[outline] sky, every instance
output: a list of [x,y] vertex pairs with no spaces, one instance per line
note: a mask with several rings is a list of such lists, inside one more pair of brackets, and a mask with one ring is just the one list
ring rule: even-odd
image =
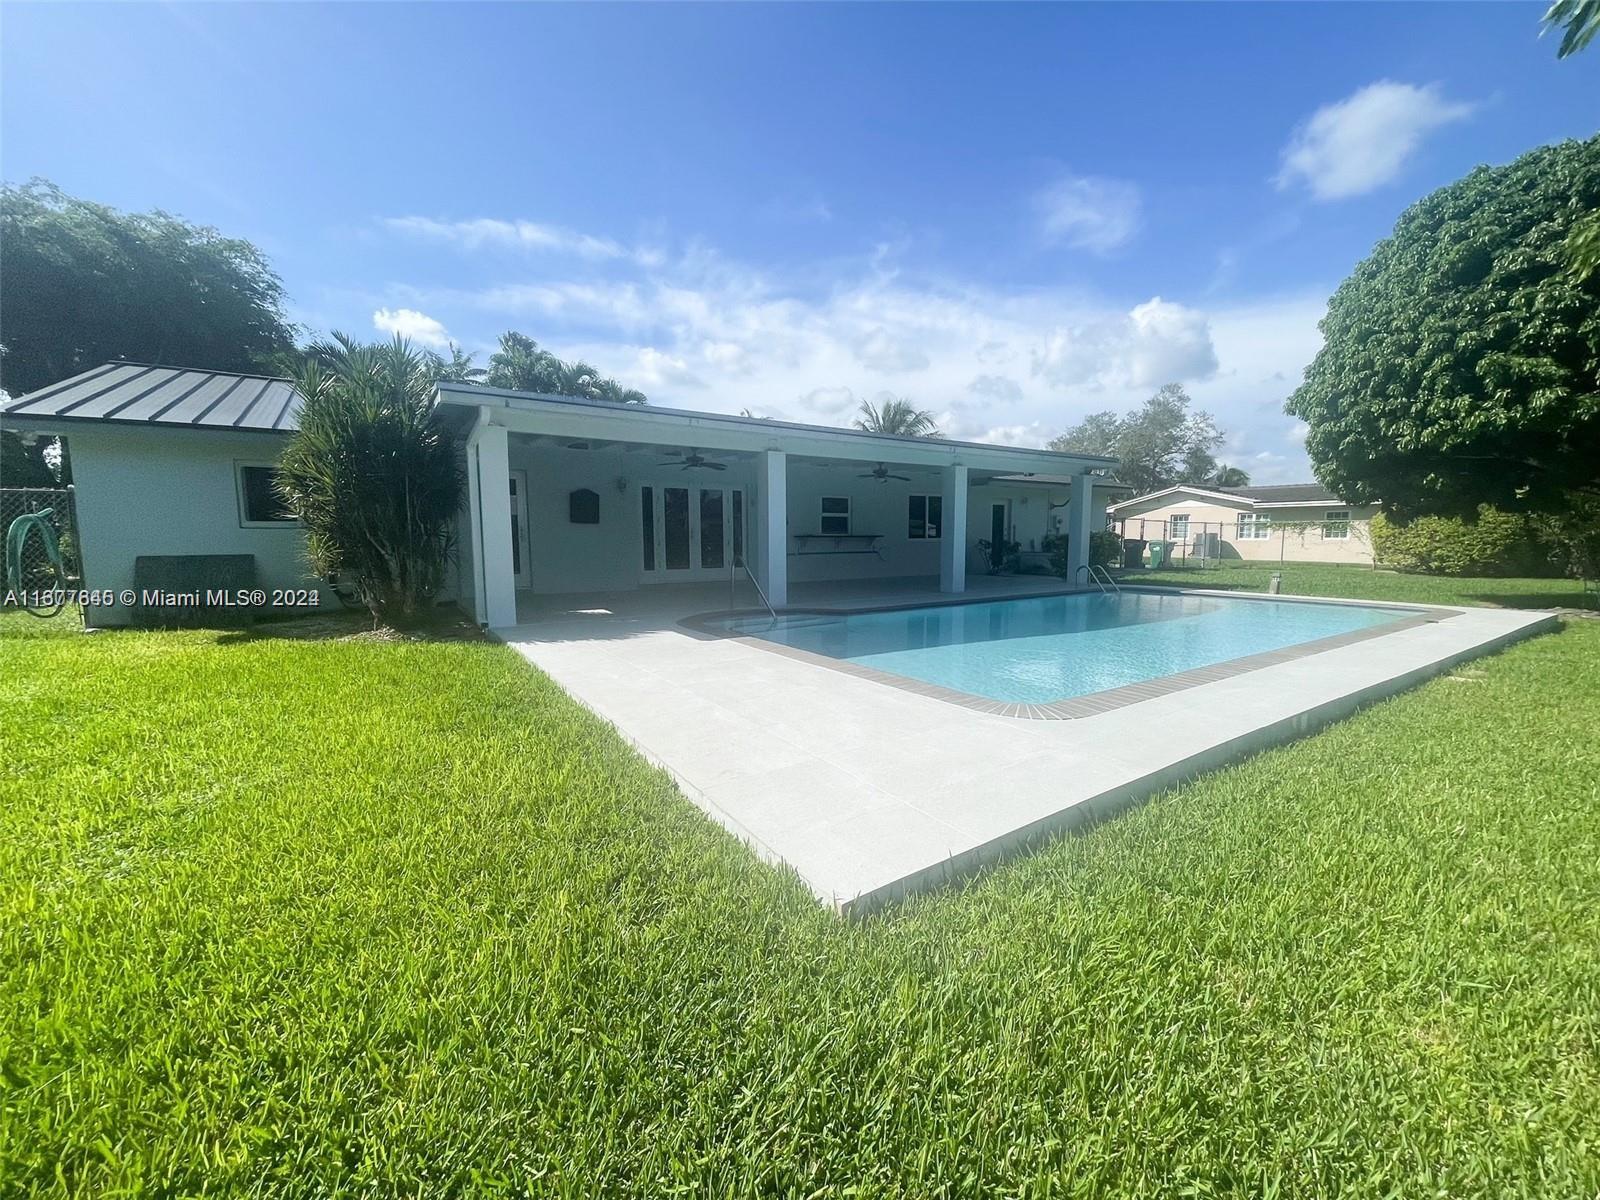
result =
[[1281,410],[1321,342],[1317,326],[1330,294],[1414,200],[1470,171],[1600,126],[1600,51],[1559,62],[1535,4],[812,5],[11,4],[0,7],[0,175],[14,183],[39,175],[84,198],[129,210],[163,209],[257,243],[284,280],[290,317],[310,335],[405,336],[431,347],[453,340],[485,361],[501,331],[518,328],[563,357],[583,357],[660,405],[846,424],[862,401],[900,396],[933,411],[950,437],[1038,446],[1091,411],[1131,409],[1166,382],[1180,382],[1228,435],[1219,456],[1263,483],[1309,480],[1301,427]]

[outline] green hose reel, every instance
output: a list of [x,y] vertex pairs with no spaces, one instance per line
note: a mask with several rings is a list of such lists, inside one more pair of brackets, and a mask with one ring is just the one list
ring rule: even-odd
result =
[[[22,608],[38,618],[56,617],[65,605],[67,577],[57,535],[51,520],[54,510],[46,507],[36,512],[23,514],[12,521],[6,536],[6,577],[9,588],[20,596]],[[38,544],[30,546],[30,539]]]

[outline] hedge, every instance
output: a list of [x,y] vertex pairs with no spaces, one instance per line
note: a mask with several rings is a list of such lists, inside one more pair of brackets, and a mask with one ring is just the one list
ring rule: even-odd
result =
[[1455,517],[1427,516],[1401,524],[1379,513],[1371,521],[1371,541],[1376,565],[1402,571],[1457,576],[1523,576],[1550,573],[1551,565],[1548,551],[1538,546],[1525,516],[1503,512],[1487,505],[1480,505],[1476,518],[1470,521]]

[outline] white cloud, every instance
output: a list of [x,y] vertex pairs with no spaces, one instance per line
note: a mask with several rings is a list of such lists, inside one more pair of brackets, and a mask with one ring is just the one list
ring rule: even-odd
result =
[[1131,182],[1101,177],[1067,175],[1056,180],[1035,194],[1033,201],[1044,239],[1050,244],[1063,244],[1101,254],[1108,253],[1130,240],[1139,225],[1140,190]]
[[1395,179],[1426,136],[1439,127],[1467,118],[1476,106],[1444,99],[1437,84],[1422,86],[1382,80],[1361,89],[1345,99],[1320,108],[1295,133],[1283,153],[1277,183],[1281,190],[1303,182],[1318,200],[1333,200],[1367,193]]
[[443,324],[434,318],[415,310],[407,308],[380,308],[371,315],[374,327],[383,332],[397,335],[432,348],[444,348],[450,343],[450,337]]
[[897,339],[881,327],[873,329],[856,341],[855,348],[857,356],[864,365],[875,371],[890,373],[922,370],[930,364],[927,355],[914,345]]
[[658,388],[676,386],[700,388],[705,386],[704,382],[691,368],[684,358],[657,350],[653,347],[644,347],[637,352],[636,366],[630,377],[637,380],[637,386]]
[[1130,307],[1074,290],[998,288],[914,271],[864,252],[855,263],[830,263],[827,273],[762,271],[721,257],[703,245],[649,272],[634,263],[575,266],[568,274],[506,279],[482,290],[417,290],[402,297],[416,310],[445,315],[453,329],[487,340],[504,328],[528,328],[557,355],[583,358],[661,405],[735,413],[747,408],[777,418],[843,426],[863,401],[891,393],[937,414],[947,434],[966,439],[1038,446],[1092,410],[1134,408],[1163,383],[1177,380],[1239,440],[1229,447],[1230,461],[1244,462],[1264,450],[1287,456],[1287,478],[1310,478],[1282,405],[1321,342],[1316,325],[1324,310],[1323,292],[1246,306],[1196,306],[1157,296]]
[[974,377],[967,386],[967,391],[974,395],[987,398],[1000,403],[1012,403],[1022,399],[1023,389],[1017,381],[1006,376],[994,374],[983,374]]
[[1187,382],[1208,379],[1217,372],[1218,364],[1207,317],[1202,312],[1155,297],[1119,317],[1102,317],[1093,322],[1056,329],[1034,355],[1033,374],[1059,387],[1103,388],[1110,387],[1153,387],[1170,382]]
[[[454,221],[446,221],[418,216],[384,218],[382,224],[392,232],[476,249],[486,246],[521,248],[525,250],[572,254],[592,260],[623,258],[630,252],[616,241],[558,227],[525,220],[505,220],[488,218]],[[659,252],[647,251],[641,254],[652,256]]]

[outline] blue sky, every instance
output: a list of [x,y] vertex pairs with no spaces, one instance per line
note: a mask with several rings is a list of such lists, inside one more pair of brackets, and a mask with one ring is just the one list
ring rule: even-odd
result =
[[1224,455],[1265,483],[1309,477],[1294,423],[1280,409],[1318,345],[1316,324],[1328,295],[1411,201],[1481,163],[1501,163],[1543,142],[1594,134],[1600,115],[1600,51],[1560,62],[1538,28],[1543,4],[1034,6],[72,5],[7,5],[0,13],[0,171],[12,182],[42,174],[75,194],[128,209],[162,208],[256,241],[284,277],[294,319],[316,332],[401,330],[424,342],[451,338],[483,355],[504,328],[522,329],[564,356],[582,355],[659,403],[843,424],[859,402],[890,392],[932,409],[955,435],[1037,445],[1090,410],[1131,407],[1168,379],[1181,381],[1230,434]]

